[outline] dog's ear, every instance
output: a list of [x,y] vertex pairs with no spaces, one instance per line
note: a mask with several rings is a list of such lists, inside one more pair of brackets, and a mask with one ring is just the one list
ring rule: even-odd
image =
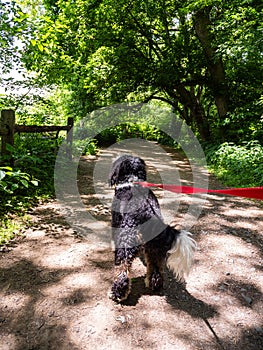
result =
[[139,158],[140,157],[135,157],[133,161],[133,175],[140,181],[145,181],[147,180],[146,165],[143,159]]
[[124,155],[119,157],[113,162],[111,170],[109,176],[108,182],[111,187],[118,184],[118,182],[120,170],[121,165],[128,156]]
[[108,182],[111,187],[117,184],[119,169],[120,165],[118,166],[116,166],[112,167],[111,172],[110,171]]

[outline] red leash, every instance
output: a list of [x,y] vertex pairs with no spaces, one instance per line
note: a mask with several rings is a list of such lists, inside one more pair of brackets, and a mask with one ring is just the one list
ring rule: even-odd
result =
[[263,200],[263,187],[241,188],[234,188],[218,190],[198,188],[187,186],[178,186],[170,184],[157,184],[145,182],[136,182],[139,184],[143,186],[144,187],[157,187],[162,188],[169,191],[177,193],[191,194],[200,193],[217,193],[224,194],[232,196],[239,196],[243,197],[256,199]]

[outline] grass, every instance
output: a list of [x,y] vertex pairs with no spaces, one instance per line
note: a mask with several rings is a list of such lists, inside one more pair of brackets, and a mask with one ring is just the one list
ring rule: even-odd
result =
[[228,186],[235,187],[252,187],[263,186],[263,146],[257,141],[253,141],[249,142],[245,142],[240,145],[237,145],[233,143],[224,143],[218,146],[208,146],[205,151],[210,171],[223,183]]
[[7,216],[3,217],[0,221],[0,245],[2,245],[6,244],[16,237],[21,234],[25,226],[28,226],[30,221],[28,215],[24,215],[20,217],[16,216],[14,217]]

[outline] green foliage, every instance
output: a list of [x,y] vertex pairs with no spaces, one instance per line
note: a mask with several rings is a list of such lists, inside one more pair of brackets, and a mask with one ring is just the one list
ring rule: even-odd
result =
[[4,198],[6,194],[7,195],[13,195],[22,192],[26,189],[30,189],[29,188],[31,185],[38,186],[38,182],[37,180],[33,180],[29,174],[21,172],[20,170],[15,171],[10,167],[0,167],[0,193],[2,198]]
[[95,155],[97,154],[99,149],[97,140],[94,139],[90,140],[85,139],[81,140],[81,139],[79,140],[75,140],[73,143],[73,147],[72,151],[73,155],[80,155],[78,154],[85,155]]
[[[23,34],[27,27],[26,18],[27,20],[27,14],[23,12],[19,4],[15,1],[0,1],[0,31],[1,35],[0,38],[0,69],[6,74],[13,66],[13,64],[18,62],[18,56],[17,54],[19,51],[16,40],[15,40],[18,35]],[[0,76],[0,81],[1,83],[2,76]]]
[[3,219],[0,219],[0,245],[7,243],[19,232],[20,226],[21,225],[18,225],[16,221],[10,219],[4,218],[6,219],[1,218]]
[[34,177],[40,181],[40,188],[39,186],[40,193],[47,193],[51,194],[53,190],[53,179],[54,165],[58,148],[60,143],[60,139],[56,140],[51,137],[55,135],[43,134],[24,134],[21,136],[17,135],[15,141],[15,146],[12,154],[15,160],[15,165],[23,171],[28,172]]
[[240,186],[263,186],[263,146],[257,141],[245,142],[241,145],[237,145],[233,143],[224,143],[218,146],[211,146],[206,148],[207,161],[215,175],[224,183],[229,186],[237,187]]
[[85,131],[83,136],[82,133],[82,128],[76,131],[75,138],[73,145],[73,155],[96,155],[98,152],[100,147],[106,147],[125,139],[134,138],[141,138],[147,140],[156,141],[162,144],[173,146],[175,141],[165,133],[158,128],[146,122],[138,123],[129,122],[125,123],[119,124],[113,127],[107,128],[98,134],[92,139],[87,139]]
[[[1,216],[9,212],[14,212],[18,213],[29,207],[41,197],[46,197],[53,196],[54,192],[53,179],[54,169],[57,147],[57,141],[48,139],[43,139],[42,135],[29,134],[21,136],[16,135],[14,148],[9,145],[8,149],[12,154],[12,158],[14,165],[12,168],[8,166],[2,166],[0,169],[0,189],[1,201],[0,206],[1,212]],[[1,157],[1,164],[7,164],[11,161],[6,157]]]
[[173,146],[174,142],[171,137],[170,137],[158,128],[146,122],[142,123],[126,123],[120,124],[111,128],[108,128],[104,130],[99,134],[96,137],[99,146],[105,146],[130,138],[141,138],[147,140],[156,141],[162,144]]
[[39,183],[31,174],[25,173],[18,169],[14,170],[13,168],[7,166],[5,167],[0,167],[0,195],[1,199],[0,204],[0,213],[1,211],[0,219],[2,219],[6,214],[11,212],[15,213],[21,213],[33,203],[32,198],[36,192],[35,189]]
[[21,234],[21,232],[26,225],[27,227],[30,223],[29,217],[26,215],[22,215],[24,216],[11,217],[5,216],[0,218],[0,246],[8,243],[14,238]]
[[[33,125],[67,125],[67,119],[69,114],[67,108],[65,107],[67,103],[64,101],[68,101],[68,97],[70,93],[62,87],[60,88],[55,88],[51,89],[46,87],[44,90],[39,88],[37,83],[34,79],[28,80],[30,81],[25,81],[24,89],[29,91],[25,96],[21,96],[19,100],[19,105],[17,102],[16,109],[16,120],[18,124]],[[28,85],[29,84],[33,87],[33,91],[31,93]]]
[[[0,208],[1,216],[9,212],[13,212],[18,213],[29,207],[41,198],[46,198],[54,196],[54,168],[57,152],[62,139],[56,140],[50,138],[50,135],[43,136],[42,134],[21,134],[23,136],[15,135],[15,147],[7,146],[12,155],[13,167],[5,166],[0,167],[0,199],[1,197]],[[97,140],[81,140],[74,143],[73,153],[81,154],[85,155],[89,154],[94,155],[98,152]],[[10,156],[0,159],[2,164],[10,162]]]
[[14,109],[16,113],[16,124],[33,125],[67,125],[67,119],[70,114],[68,109],[74,109],[74,107],[68,105],[71,96],[70,92],[62,87],[58,88],[40,88],[38,81],[34,78],[28,78],[21,81],[17,81],[13,78],[8,78],[10,79],[1,85],[7,89],[8,93],[0,95],[0,109]]
[[[262,123],[257,123],[262,112],[259,102],[262,86],[262,41],[261,37],[262,23],[262,6],[258,0],[230,1],[211,0],[207,1],[135,1],[97,1],[93,2],[81,0],[71,1],[36,1],[23,1],[29,14],[31,31],[30,40],[26,36],[23,60],[28,68],[39,73],[40,80],[43,85],[57,84],[66,87],[70,92],[64,104],[72,115],[78,118],[99,107],[128,100],[132,95],[134,99],[141,100],[154,98],[165,99],[186,122],[204,139],[212,136],[213,140],[223,139],[232,140],[235,136],[236,127],[240,125],[238,136],[247,141],[252,129],[260,131],[254,133],[254,138],[261,137]],[[198,32],[196,23],[200,24]]]

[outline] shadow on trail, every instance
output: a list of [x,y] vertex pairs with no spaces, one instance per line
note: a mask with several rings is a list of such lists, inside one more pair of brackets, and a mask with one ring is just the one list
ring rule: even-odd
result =
[[[45,288],[54,286],[60,282],[66,276],[68,276],[74,271],[62,269],[45,269],[35,265],[29,260],[23,259],[9,267],[0,269],[0,281],[2,296],[0,305],[0,313],[1,333],[6,339],[5,343],[6,349],[21,350],[42,350],[46,349],[55,350],[70,345],[72,350],[77,349],[74,344],[67,336],[67,325],[62,323],[54,310],[48,306],[49,301],[45,302],[42,301],[45,294]],[[82,302],[88,298],[88,290],[76,291],[74,295],[69,296],[69,300],[61,300],[61,302],[69,304]],[[9,304],[8,300],[12,301],[12,308]],[[48,315],[44,312],[48,309]]]
[[220,290],[222,294],[228,295],[235,299],[239,302],[242,307],[252,308],[253,305],[259,303],[263,300],[263,295],[260,289],[252,282],[242,282],[235,278],[228,278],[228,277],[219,281],[213,288],[214,291]]
[[230,350],[238,350],[242,349],[247,350],[259,350],[263,348],[263,334],[262,332],[258,332],[255,328],[247,328],[241,332],[240,336],[236,343],[233,346],[233,343],[229,342],[223,340],[221,344],[221,349]]
[[157,292],[145,287],[144,278],[146,277],[139,277],[132,280],[131,293],[127,300],[123,302],[123,305],[136,306],[143,295],[156,295],[165,296],[167,303],[171,305],[175,310],[180,310],[188,313],[191,317],[204,319],[205,318],[211,318],[218,314],[216,310],[213,306],[207,304],[201,300],[197,299],[188,292],[186,286],[183,284],[178,282],[173,278],[171,273],[167,271],[165,274],[165,282],[166,286],[164,286],[165,289]]

